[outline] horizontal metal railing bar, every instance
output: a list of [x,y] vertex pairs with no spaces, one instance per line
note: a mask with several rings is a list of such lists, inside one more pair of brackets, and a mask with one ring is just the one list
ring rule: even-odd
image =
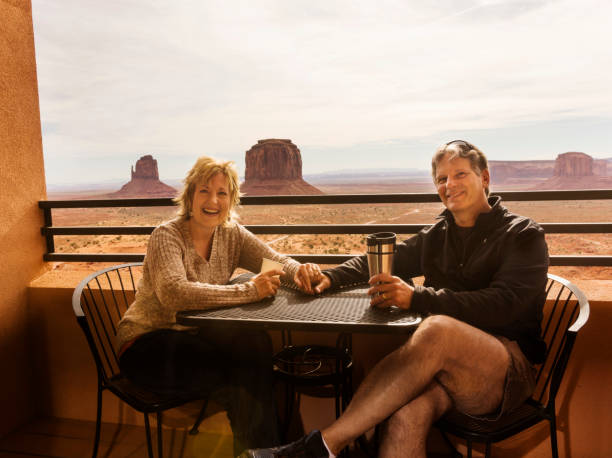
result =
[[[598,256],[550,255],[549,260],[551,266],[612,266],[612,256]],[[344,254],[291,254],[290,257],[300,262],[313,262],[321,264],[329,264],[334,265],[339,264],[348,260],[356,255]]]
[[38,202],[39,208],[44,209],[77,208],[128,207],[170,207],[176,206],[172,198],[132,198],[128,199],[86,199],[64,200],[42,200]]
[[[327,224],[323,225],[246,225],[245,227],[254,234],[368,234],[378,232],[394,232],[398,234],[415,234],[425,227],[431,226],[427,224],[379,224],[375,225],[353,224],[348,225]],[[154,230],[155,226],[56,226],[58,227],[41,227],[42,235],[148,235]],[[603,223],[540,223],[546,233],[612,233],[612,221]]]
[[[355,204],[378,203],[417,203],[440,202],[439,196],[435,193],[394,193],[390,194],[336,194],[302,195],[260,196],[242,196],[241,205],[285,205],[308,204]],[[43,209],[77,208],[114,207],[146,207],[171,206],[175,205],[172,198],[134,198],[132,199],[97,199],[75,200],[45,200],[39,201],[39,207]],[[612,199],[612,189],[599,189],[595,190],[528,191],[510,191],[492,192],[506,201],[538,201],[561,200],[591,200]]]
[[599,222],[595,223],[539,223],[546,233],[551,234],[574,234],[578,233],[582,234],[589,233],[612,233],[612,222]]
[[[176,206],[172,198],[137,198],[129,199],[48,200],[39,202],[39,207],[44,210],[45,226],[41,228],[41,233],[47,238],[48,253],[43,256],[46,261],[97,262],[125,262],[142,261],[145,254],[107,253],[96,254],[58,253],[54,251],[53,237],[57,235],[148,235],[154,230],[154,226],[102,226],[58,227],[52,226],[51,210],[63,208],[153,207]],[[397,193],[395,194],[353,194],[285,196],[243,196],[240,202],[244,205],[276,205],[414,203],[440,202],[438,195],[434,193]],[[394,224],[360,225],[246,225],[254,234],[366,234],[376,232],[389,231],[401,234],[413,234],[430,224]],[[512,191],[493,193],[500,196],[506,201],[536,201],[591,200],[612,199],[612,189],[594,190],[548,191]],[[600,223],[542,223],[541,225],[547,233],[612,233],[612,222],[602,222]],[[551,256],[551,265],[584,266],[612,266],[612,256]],[[294,258],[302,262],[317,262],[323,264],[338,264],[353,256],[344,254],[295,254]]]
[[[44,261],[51,262],[138,262],[144,260],[144,254],[115,253],[90,253],[86,254],[74,253],[48,253],[44,255]],[[550,266],[601,266],[608,267],[612,266],[612,256],[578,256],[550,255]],[[291,254],[290,257],[300,262],[311,262],[334,265],[339,264],[355,256],[350,254]]]
[[144,254],[132,253],[59,253],[56,252],[52,253],[45,253],[43,256],[43,260],[47,262],[140,262],[144,260]]
[[51,227],[42,227],[41,232],[44,236],[49,234],[54,235],[150,235],[155,228],[155,226],[53,226]]
[[591,266],[612,267],[612,256],[598,255],[589,256],[585,255],[552,255],[549,257],[551,266]]

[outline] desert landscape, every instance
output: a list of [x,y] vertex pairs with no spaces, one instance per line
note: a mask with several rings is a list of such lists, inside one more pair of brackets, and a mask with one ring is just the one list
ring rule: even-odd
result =
[[[333,205],[257,206],[241,206],[238,210],[241,224],[254,224],[400,224],[431,223],[443,208],[441,203],[425,203],[421,204]],[[133,225],[154,226],[173,217],[177,208],[171,207],[149,208],[58,209],[53,211],[53,225],[60,226],[127,226]],[[599,222],[608,220],[612,212],[612,203],[606,200],[600,201],[515,202],[505,202],[506,206],[514,212],[531,217],[540,222]],[[279,252],[286,253],[359,254],[365,251],[365,235],[290,235],[274,234],[258,236]],[[57,253],[145,253],[148,236],[128,235],[103,235],[99,236],[55,236]],[[565,255],[612,255],[612,237],[608,234],[548,234],[547,238],[550,254]],[[571,278],[612,279],[612,269],[600,267],[553,267],[551,271]],[[422,183],[414,187],[402,184],[402,191],[396,185],[360,184],[361,192],[432,192],[434,186]],[[101,267],[100,263],[54,263],[54,269],[85,270],[96,270]],[[325,193],[354,193],[353,185],[337,184],[329,187],[317,185]],[[49,196],[53,198],[69,199],[71,194]],[[83,194],[72,194],[73,198],[84,198]]]
[[[382,171],[360,174],[341,174],[304,180],[300,149],[289,139],[265,139],[258,142],[245,153],[246,172],[242,190],[246,195],[404,193],[434,193],[435,189],[428,174],[404,176],[400,173]],[[245,225],[346,224],[430,224],[443,209],[442,203],[376,204],[245,206],[238,208],[239,222]],[[612,188],[612,177],[607,172],[609,160],[594,160],[585,153],[562,153],[552,161],[491,161],[492,192],[534,189],[572,189],[586,187],[585,182],[600,188]],[[174,217],[176,207],[53,209],[53,226],[155,226]],[[612,203],[608,200],[582,201],[504,202],[510,210],[543,223],[566,222],[607,222],[612,214]],[[118,190],[75,191],[68,193],[49,193],[49,199],[58,200],[104,198],[157,197],[173,197],[177,190],[160,181],[157,162],[150,154],[140,158],[130,172],[131,180]],[[359,254],[365,251],[365,235],[294,235],[272,234],[259,236],[278,252],[290,254]],[[55,245],[57,253],[145,253],[148,236],[130,235],[101,235],[97,236],[55,236]],[[547,239],[551,255],[612,255],[612,237],[608,234],[548,234]],[[612,268],[594,267],[552,267],[551,272],[574,279],[612,279]],[[101,268],[101,263],[54,263],[52,268],[58,270],[92,271]],[[399,234],[399,239],[408,238],[411,234]]]

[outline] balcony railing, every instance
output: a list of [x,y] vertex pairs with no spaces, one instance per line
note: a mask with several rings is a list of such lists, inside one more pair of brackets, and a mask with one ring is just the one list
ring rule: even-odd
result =
[[[148,235],[154,230],[155,226],[53,226],[52,209],[81,208],[127,207],[165,207],[174,205],[172,198],[138,199],[62,200],[39,201],[39,206],[43,211],[45,224],[41,229],[42,234],[46,239],[47,251],[44,255],[44,261],[85,262],[125,262],[142,261],[145,254],[113,253],[55,253],[54,237],[64,235]],[[433,193],[400,193],[392,194],[318,195],[276,196],[245,196],[241,198],[241,205],[352,204],[411,203],[425,203],[440,202],[438,195]],[[244,225],[247,229],[256,234],[366,234],[385,231],[395,232],[401,234],[414,234],[429,224],[305,224],[303,225]],[[542,191],[494,192],[505,201],[560,201],[583,200],[612,200],[612,190],[580,190],[578,191]],[[561,234],[612,233],[612,222],[585,223],[540,223],[547,234]],[[549,258],[552,266],[612,266],[612,256],[562,255],[553,255]],[[301,262],[314,262],[322,264],[338,264],[354,256],[353,254],[304,254],[297,253],[288,255]]]

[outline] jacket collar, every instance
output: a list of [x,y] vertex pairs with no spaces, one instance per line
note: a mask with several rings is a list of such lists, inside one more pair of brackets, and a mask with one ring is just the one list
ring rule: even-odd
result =
[[[488,202],[491,207],[491,211],[484,213],[480,213],[478,216],[474,226],[475,227],[488,224],[492,222],[505,212],[505,207],[501,203],[501,196],[489,196]],[[445,220],[449,223],[454,223],[454,217],[451,212],[447,208],[436,218],[440,220]]]

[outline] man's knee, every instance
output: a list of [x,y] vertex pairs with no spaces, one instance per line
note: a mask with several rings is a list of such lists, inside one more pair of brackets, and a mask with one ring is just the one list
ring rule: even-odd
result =
[[412,338],[413,344],[423,345],[441,348],[445,348],[456,334],[457,328],[460,322],[453,318],[443,315],[433,315],[426,318],[419,326]]
[[439,336],[440,334],[444,335],[450,330],[454,329],[459,322],[455,319],[445,315],[431,315],[423,320],[421,324],[418,329],[419,331],[426,332],[434,337]]

